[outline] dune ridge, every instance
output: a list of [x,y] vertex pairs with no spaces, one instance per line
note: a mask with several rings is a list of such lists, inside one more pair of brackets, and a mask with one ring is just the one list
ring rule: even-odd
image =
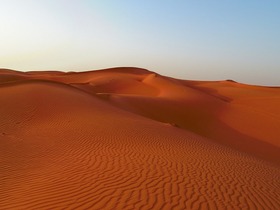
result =
[[280,209],[280,204],[280,144],[279,140],[280,136],[280,89],[246,85],[228,81],[207,82],[181,80],[163,76],[144,69],[126,67],[77,73],[73,72],[68,73],[47,71],[43,72],[20,72],[1,69],[0,74],[0,168],[0,209]]

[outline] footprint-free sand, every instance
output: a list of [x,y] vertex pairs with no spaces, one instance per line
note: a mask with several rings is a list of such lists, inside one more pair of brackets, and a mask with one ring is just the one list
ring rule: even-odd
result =
[[133,68],[113,68],[96,71],[63,73],[54,71],[34,72],[21,72],[4,69],[0,70],[0,209],[132,209],[280,209],[280,87],[266,87],[241,84],[230,80],[224,81],[199,81],[181,80],[163,76],[145,69]]

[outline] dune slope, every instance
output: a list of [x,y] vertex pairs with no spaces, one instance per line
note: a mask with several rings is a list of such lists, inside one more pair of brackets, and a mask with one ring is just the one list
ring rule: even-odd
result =
[[[146,70],[120,68],[94,72],[74,73],[45,72],[21,73],[4,70],[0,71],[0,78],[4,78],[0,84],[0,168],[0,209],[227,209],[280,209],[280,172],[279,157],[276,152],[271,156],[258,150],[247,151],[244,145],[230,142],[225,138],[229,135],[242,138],[246,143],[251,142],[253,147],[261,142],[270,150],[279,151],[279,142],[274,139],[278,131],[269,136],[264,135],[268,128],[263,129],[263,135],[256,135],[259,139],[255,138],[250,122],[245,122],[241,129],[237,127],[239,120],[232,117],[232,113],[238,113],[242,117],[247,114],[246,109],[236,111],[232,102],[224,101],[225,97],[237,97],[224,92],[214,95],[208,89],[214,88],[193,82],[176,80],[160,76]],[[263,115],[257,112],[256,117],[275,126],[272,118],[278,120],[277,115]],[[232,134],[228,130],[219,133],[219,125],[226,125],[233,129]],[[256,103],[256,109],[262,110],[262,103]],[[279,94],[276,89],[276,94],[271,94],[276,101]],[[212,138],[213,129],[218,133]],[[278,106],[272,104],[276,111]]]

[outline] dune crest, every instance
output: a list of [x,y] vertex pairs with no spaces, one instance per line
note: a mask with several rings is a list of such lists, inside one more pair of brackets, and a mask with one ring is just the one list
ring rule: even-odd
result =
[[47,71],[43,72],[21,72],[0,69],[0,168],[0,209],[227,209],[280,209],[280,140],[280,88],[272,88],[246,85],[230,81],[207,82],[182,80],[166,77],[144,69],[125,67],[105,70],[67,73]]

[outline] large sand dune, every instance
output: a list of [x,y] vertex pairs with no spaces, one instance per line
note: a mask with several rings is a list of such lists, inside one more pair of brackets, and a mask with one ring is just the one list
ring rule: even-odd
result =
[[0,75],[0,209],[191,209],[280,209],[280,88],[274,88],[246,85],[230,81],[211,82],[179,80],[162,76],[144,69],[132,68],[116,68],[104,70],[77,73],[47,72],[20,72],[2,69]]

